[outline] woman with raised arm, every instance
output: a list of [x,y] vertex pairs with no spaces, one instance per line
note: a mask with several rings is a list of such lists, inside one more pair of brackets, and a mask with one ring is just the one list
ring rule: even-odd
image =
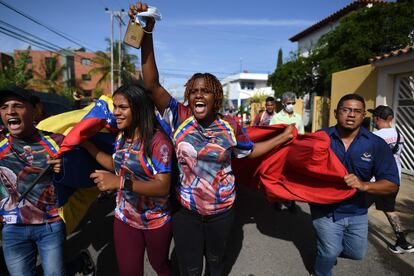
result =
[[115,151],[112,156],[101,151],[93,144],[89,142],[82,144],[88,151],[107,171],[102,170],[93,172],[91,176],[101,191],[117,190],[114,226],[114,241],[120,275],[143,275],[143,268],[144,252],[146,248],[149,261],[158,275],[171,275],[171,271],[168,257],[170,244],[172,237],[171,217],[169,203],[169,196],[172,148],[170,140],[161,130],[155,116],[153,103],[144,88],[136,85],[122,86],[113,93],[114,115],[120,132],[116,140]]
[[[158,72],[155,61],[152,34],[155,21],[148,17],[145,33],[141,46],[143,75],[144,83],[164,121],[163,127],[168,125],[167,133],[171,134],[177,156],[180,175],[180,182],[176,188],[178,199],[181,205],[180,209],[173,215],[173,235],[181,275],[201,275],[203,266],[203,256],[206,257],[208,271],[213,275],[222,275],[223,269],[223,259],[227,241],[234,218],[233,204],[235,199],[235,185],[231,165],[231,157],[243,158],[247,156],[251,158],[259,157],[292,138],[292,126],[288,126],[282,134],[266,141],[254,144],[249,140],[242,127],[236,123],[232,117],[219,114],[223,99],[223,92],[222,85],[216,77],[208,73],[195,73],[187,83],[184,96],[189,105],[184,105],[178,102],[160,85]],[[148,10],[147,4],[138,3],[130,8],[129,15],[133,19],[137,13]]]

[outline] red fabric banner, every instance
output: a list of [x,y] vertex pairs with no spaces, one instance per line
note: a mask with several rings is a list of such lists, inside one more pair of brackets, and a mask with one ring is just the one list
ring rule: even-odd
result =
[[[347,174],[347,171],[335,154],[330,148],[330,138],[325,132],[321,131],[311,134],[297,135],[297,132],[294,133],[295,138],[287,144],[277,148],[261,158],[251,159],[246,158],[240,159],[233,158],[232,163],[233,168],[236,178],[236,183],[241,184],[252,185],[263,188],[269,201],[284,200],[290,200],[324,204],[330,204],[342,201],[347,198],[352,196],[357,190],[348,187],[342,178]],[[249,138],[254,142],[263,141],[282,133],[286,125],[274,125],[266,127],[246,127]]]

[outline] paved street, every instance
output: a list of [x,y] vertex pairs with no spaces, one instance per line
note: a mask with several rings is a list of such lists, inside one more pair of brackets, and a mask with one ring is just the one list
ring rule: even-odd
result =
[[[261,193],[246,187],[239,187],[237,207],[237,220],[230,240],[227,262],[227,272],[232,275],[308,275],[308,271],[312,268],[315,246],[314,233],[312,228],[307,204],[300,203],[298,213],[293,215],[285,211],[275,212],[265,200]],[[70,237],[68,245],[68,251],[71,256],[81,248],[88,248],[97,262],[98,275],[117,275],[112,238],[112,211],[113,205],[110,200],[102,203],[97,202],[91,210],[90,215],[85,221],[81,231],[77,232]],[[334,271],[334,275],[400,275],[386,254],[380,254],[376,247],[370,242],[367,257],[361,262],[339,259]],[[146,275],[156,275],[147,264]]]

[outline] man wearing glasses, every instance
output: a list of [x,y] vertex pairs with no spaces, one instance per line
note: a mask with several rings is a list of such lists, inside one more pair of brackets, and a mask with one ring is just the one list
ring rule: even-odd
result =
[[[317,238],[317,253],[314,268],[315,275],[332,275],[332,269],[339,256],[356,260],[360,260],[364,257],[367,247],[368,221],[365,199],[366,193],[380,195],[395,193],[400,183],[397,166],[391,150],[383,139],[371,133],[361,126],[365,116],[365,100],[357,94],[348,94],[341,98],[335,111],[336,125],[324,130],[331,139],[331,148],[349,172],[344,177],[344,182],[350,187],[357,189],[355,195],[339,203],[328,205],[310,204],[313,224]],[[375,177],[376,181],[370,182],[371,177]]]
[[296,94],[292,92],[285,92],[282,96],[282,101],[283,109],[274,116],[272,118],[270,121],[270,125],[277,124],[290,124],[295,123],[295,127],[297,128],[299,134],[304,134],[304,127],[301,115],[294,112],[294,106],[296,103]]

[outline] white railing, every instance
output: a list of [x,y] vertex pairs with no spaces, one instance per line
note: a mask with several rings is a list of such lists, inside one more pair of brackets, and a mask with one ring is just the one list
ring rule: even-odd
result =
[[401,156],[401,160],[403,172],[414,175],[414,74],[410,74],[397,78],[397,89],[398,97],[397,95],[396,123],[396,127],[398,131],[402,134],[405,139],[405,144]]

